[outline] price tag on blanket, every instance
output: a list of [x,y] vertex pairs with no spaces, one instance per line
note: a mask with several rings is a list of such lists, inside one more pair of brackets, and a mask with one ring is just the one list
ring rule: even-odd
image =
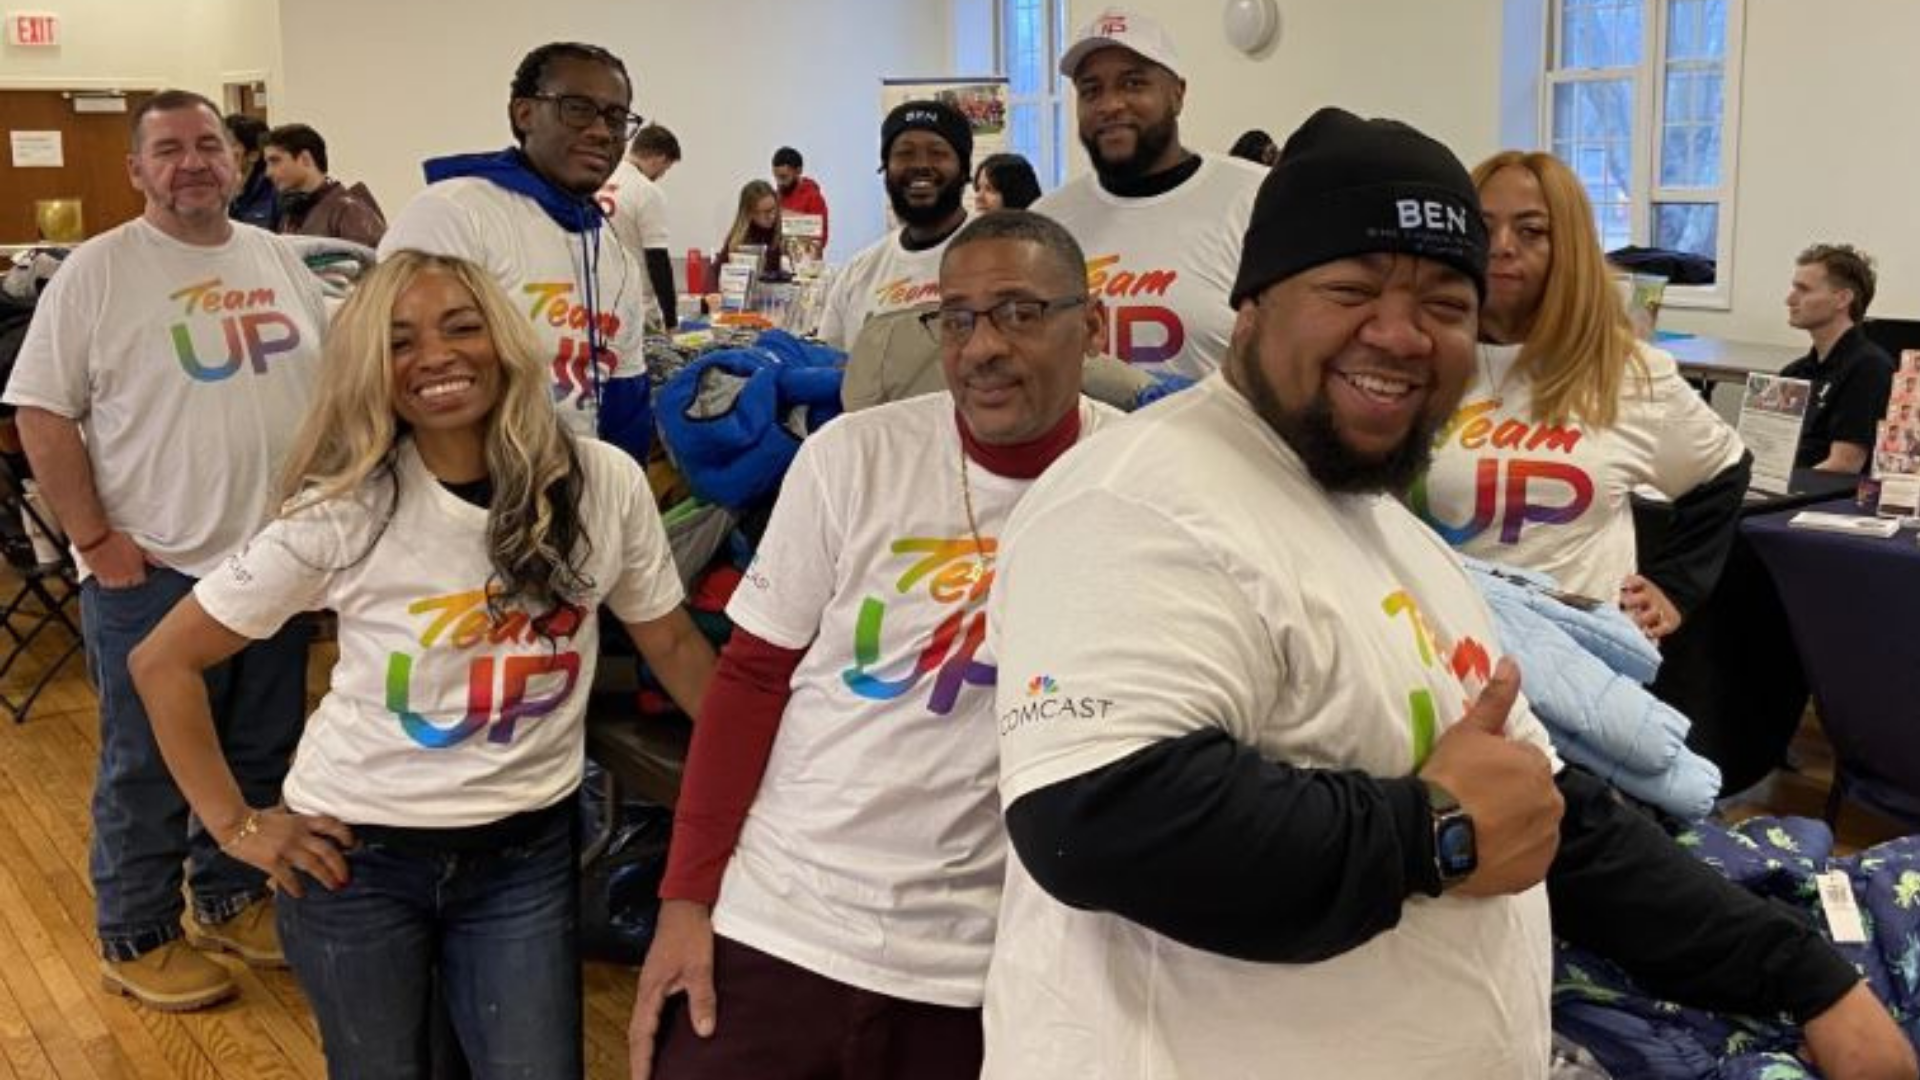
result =
[[1816,875],[1820,901],[1834,942],[1841,944],[1863,944],[1868,940],[1862,917],[1855,901],[1850,880],[1844,872],[1833,871]]

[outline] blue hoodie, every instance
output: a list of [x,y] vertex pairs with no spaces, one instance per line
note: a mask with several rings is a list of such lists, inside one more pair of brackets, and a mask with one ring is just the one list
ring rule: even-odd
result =
[[[508,148],[500,151],[439,157],[423,163],[427,183],[460,177],[476,177],[533,200],[559,228],[575,236],[580,250],[581,292],[590,316],[586,321],[590,348],[595,358],[601,354],[598,264],[604,214],[595,198],[566,192],[537,172],[519,148]],[[653,433],[649,380],[644,377],[600,380],[598,363],[586,365],[594,381],[598,435],[605,441],[622,448],[644,465]]]

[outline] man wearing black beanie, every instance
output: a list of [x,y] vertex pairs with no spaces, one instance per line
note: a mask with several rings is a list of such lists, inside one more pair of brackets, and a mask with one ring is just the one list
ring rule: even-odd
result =
[[938,270],[946,242],[968,218],[961,199],[971,171],[972,133],[968,120],[955,108],[935,99],[904,102],[889,112],[882,125],[880,155],[884,185],[900,228],[854,255],[833,281],[825,301],[817,336],[831,345],[850,349],[868,319],[928,305],[938,297]]
[[[1645,985],[1705,1007],[1785,1009],[1806,1020],[1809,1046],[1830,1075],[1900,1075],[1897,1031],[1853,971],[1814,931],[1716,878],[1588,775],[1561,768],[1475,588],[1451,551],[1397,500],[1462,392],[1472,366],[1488,244],[1469,174],[1446,148],[1407,125],[1325,109],[1296,131],[1258,194],[1238,264],[1232,348],[1221,373],[1059,461],[1026,495],[1007,527],[991,613],[999,659],[1000,795],[1013,848],[986,995],[986,1080],[1082,1075],[1118,1080],[1154,1077],[1545,1078],[1550,1058],[1551,926],[1627,966]],[[1846,1056],[1865,1046],[1889,1072],[1848,1072]]]

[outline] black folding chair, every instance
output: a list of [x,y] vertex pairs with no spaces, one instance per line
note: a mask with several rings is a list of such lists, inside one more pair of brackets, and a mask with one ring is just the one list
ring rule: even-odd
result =
[[[38,698],[53,683],[61,668],[82,649],[83,642],[77,616],[79,589],[77,571],[56,524],[27,497],[25,484],[14,462],[0,454],[0,513],[6,520],[0,527],[0,549],[17,585],[0,610],[0,625],[5,631],[0,643],[6,654],[0,660],[0,707],[22,723]],[[51,628],[65,637],[50,661],[38,656],[42,666],[26,682],[24,695],[14,688],[21,680],[12,677],[19,662],[33,652],[35,644]],[[42,558],[42,552],[51,553],[52,559]],[[34,536],[44,539],[36,546]]]

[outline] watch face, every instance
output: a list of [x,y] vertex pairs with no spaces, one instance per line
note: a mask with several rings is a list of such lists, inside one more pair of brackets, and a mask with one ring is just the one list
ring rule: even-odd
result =
[[1435,859],[1443,879],[1452,880],[1470,875],[1477,866],[1474,828],[1471,819],[1462,814],[1442,820],[1435,826]]

